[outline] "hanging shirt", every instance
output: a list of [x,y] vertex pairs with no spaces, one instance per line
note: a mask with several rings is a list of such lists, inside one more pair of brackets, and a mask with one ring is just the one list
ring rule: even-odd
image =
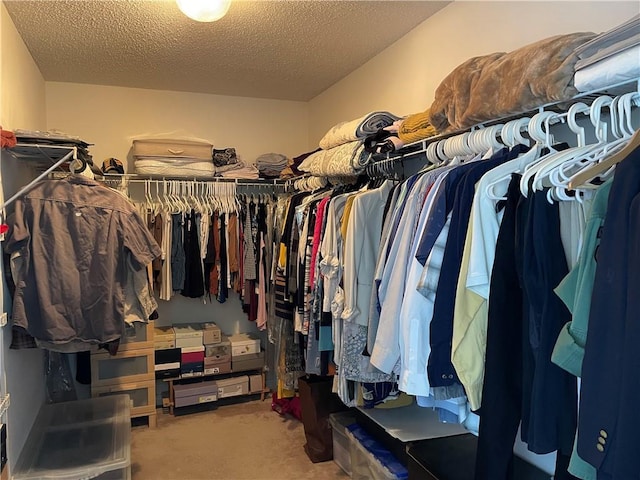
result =
[[401,352],[400,341],[400,324],[398,318],[403,299],[408,261],[408,256],[412,241],[427,190],[433,179],[432,175],[424,174],[415,183],[408,196],[402,217],[398,224],[398,230],[389,254],[378,291],[379,298],[382,306],[375,345],[371,354],[371,363],[380,370],[387,373],[398,372]]
[[178,291],[184,289],[185,273],[185,258],[183,234],[183,217],[182,213],[172,214],[172,240],[171,261],[172,287],[174,291]]
[[346,241],[344,247],[344,278],[343,276],[345,303],[341,318],[346,321],[351,321],[363,326],[368,326],[368,309],[371,296],[372,282],[374,275],[382,228],[382,216],[387,198],[391,191],[392,185],[390,181],[386,181],[380,188],[356,195],[352,204],[351,217],[348,225]]
[[200,237],[197,226],[199,222],[199,216],[192,210],[190,214],[185,215],[184,222],[184,238],[185,268],[184,283],[182,295],[191,298],[197,298],[204,295],[204,284],[201,253],[200,246]]
[[24,268],[20,270],[13,303],[13,324],[25,329],[36,339],[58,343],[80,340],[97,343],[115,340],[121,336],[124,323],[124,286],[127,281],[126,253],[130,254],[133,267],[138,271],[161,255],[161,251],[132,204],[122,196],[88,178],[78,175],[71,175],[63,180],[47,180],[36,184],[30,192],[16,201],[15,212],[5,246],[6,252],[13,256],[19,255]]

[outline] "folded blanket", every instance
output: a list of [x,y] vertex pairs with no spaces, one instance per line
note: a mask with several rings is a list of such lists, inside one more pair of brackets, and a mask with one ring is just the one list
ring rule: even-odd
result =
[[154,175],[178,177],[213,177],[215,170],[213,163],[200,160],[190,160],[170,158],[165,160],[156,157],[153,159],[138,159],[134,161],[136,173],[147,175]]
[[407,116],[402,122],[399,129],[398,136],[404,143],[411,143],[428,138],[437,134],[436,130],[431,123],[429,119],[430,110],[428,109],[425,111]]
[[307,157],[298,168],[301,171],[309,173],[318,176],[353,176],[359,174],[369,161],[370,154],[364,150],[363,143],[360,141],[351,142],[326,150],[320,150]]
[[303,153],[303,154],[297,156],[292,159],[292,163],[290,165],[292,170],[295,175],[299,175],[303,173],[299,170],[299,166],[303,163],[303,161],[311,155],[321,150],[320,148],[319,148],[312,151]]
[[430,122],[439,132],[467,128],[480,123],[526,112],[546,103],[567,100],[578,93],[573,84],[574,68],[578,58],[574,51],[577,47],[593,38],[595,33],[575,33],[551,37],[531,44],[509,53],[496,53],[470,59],[454,69],[437,88],[434,101],[430,108]]
[[319,142],[319,146],[325,151],[334,147],[358,140],[375,133],[380,129],[390,125],[400,118],[386,111],[379,111],[370,113],[360,118],[351,121],[339,123],[330,129]]
[[225,171],[218,175],[225,178],[250,179],[259,179],[259,172],[255,166],[251,165],[247,165],[241,168]]

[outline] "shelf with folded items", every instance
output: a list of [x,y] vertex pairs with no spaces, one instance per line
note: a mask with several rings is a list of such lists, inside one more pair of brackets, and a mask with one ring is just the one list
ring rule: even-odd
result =
[[425,153],[429,144],[471,131],[503,123],[523,117],[531,116],[542,111],[553,111],[560,112],[567,111],[571,105],[580,102],[590,104],[598,97],[604,95],[615,96],[640,90],[640,78],[634,78],[588,92],[581,92],[566,100],[552,102],[539,106],[532,110],[523,111],[504,117],[492,119],[479,123],[468,128],[448,131],[407,144],[393,152],[382,154],[371,154],[371,165],[391,161],[399,161],[418,156]]

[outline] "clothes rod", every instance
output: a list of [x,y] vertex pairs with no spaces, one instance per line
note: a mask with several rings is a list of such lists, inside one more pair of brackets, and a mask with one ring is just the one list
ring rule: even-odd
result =
[[157,177],[151,178],[129,173],[124,175],[118,174],[107,174],[102,176],[98,176],[99,179],[105,181],[112,181],[125,180],[131,183],[160,182],[183,182],[206,183],[234,183],[238,185],[269,186],[285,186],[287,181],[296,179],[266,179],[258,180],[254,179],[215,177]]
[[234,184],[238,187],[286,187],[289,180],[275,179],[270,180],[266,179],[261,181],[246,179],[218,178],[200,178],[196,177],[184,178],[169,177],[163,178],[146,178],[136,177],[131,174],[126,174],[122,175],[109,175],[99,176],[95,179],[109,183],[117,182],[130,183],[138,183],[143,184],[148,182],[156,184],[161,184],[171,182],[186,182],[202,184],[210,183],[214,184],[218,183],[223,184]]

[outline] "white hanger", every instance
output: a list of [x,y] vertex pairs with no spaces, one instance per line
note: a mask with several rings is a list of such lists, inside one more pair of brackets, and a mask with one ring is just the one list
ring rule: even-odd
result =
[[[552,154],[556,152],[552,147],[553,137],[549,130],[550,125],[559,121],[559,115],[553,112],[543,111],[534,115],[531,119],[528,125],[529,136],[536,142],[536,147],[539,152],[543,148],[549,149]],[[543,159],[548,157],[549,155],[539,158],[537,162],[530,163],[526,166],[524,171],[520,180],[520,189],[523,196],[527,197],[529,192],[528,189],[529,182],[535,175]],[[547,129],[542,129],[544,124]]]
[[581,169],[572,175],[567,184],[567,188],[571,189],[582,188],[590,188],[587,182],[597,176],[605,177],[611,173],[620,159],[619,151],[626,149],[627,145],[635,140],[636,136],[630,121],[632,108],[640,105],[640,95],[637,91],[623,95],[614,105],[614,110],[618,111],[617,119],[615,121],[619,122],[617,132],[623,136],[603,145],[600,150],[595,152],[591,162],[583,165]]

